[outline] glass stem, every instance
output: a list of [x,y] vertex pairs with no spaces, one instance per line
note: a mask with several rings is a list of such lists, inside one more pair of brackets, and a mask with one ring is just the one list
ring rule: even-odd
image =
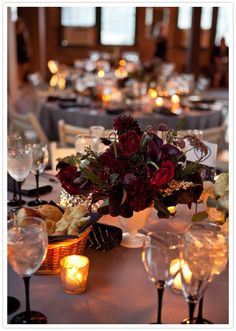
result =
[[195,307],[196,303],[192,302],[189,302],[189,318],[190,324],[193,324],[194,312]]
[[201,324],[203,319],[203,298],[204,298],[203,296],[199,302],[199,306],[197,320],[196,322],[199,324]]
[[30,323],[31,317],[30,304],[29,289],[30,277],[28,276],[24,277],[23,278],[25,286],[25,290],[26,304],[26,317],[27,323]]
[[13,200],[17,200],[16,186],[16,182],[13,178]]
[[36,200],[40,199],[39,198],[39,171],[37,170],[35,175],[36,181]]
[[162,307],[162,303],[164,288],[164,281],[158,281],[157,286],[158,301],[158,305],[157,320],[157,324],[161,324],[161,315]]
[[19,197],[19,205],[21,205],[22,201],[21,190],[21,186],[22,182],[20,180],[18,183]]

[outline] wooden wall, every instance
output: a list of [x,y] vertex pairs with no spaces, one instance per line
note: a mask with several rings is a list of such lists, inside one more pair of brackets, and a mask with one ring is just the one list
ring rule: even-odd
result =
[[[77,46],[61,47],[61,41],[62,33],[60,25],[60,7],[53,7],[41,8],[41,16],[43,9],[44,13],[43,19],[45,20],[45,35],[40,34],[39,24],[40,18],[39,8],[21,7],[19,10],[19,16],[22,16],[25,20],[30,36],[33,52],[31,63],[31,71],[42,70],[42,63],[41,52],[45,54],[45,58],[44,62],[45,67],[48,60],[53,59],[57,60],[66,64],[72,64],[75,59],[84,58],[88,56],[89,51],[93,50],[110,51],[111,47],[100,45],[98,35],[98,27],[94,27],[95,42],[93,46]],[[181,30],[177,28],[178,7],[171,7],[169,10],[168,37],[168,53],[167,57],[169,62],[174,62],[178,71],[185,71],[188,57],[189,31]],[[145,24],[145,8],[140,8],[137,8],[137,36],[135,46],[131,46],[121,47],[121,51],[126,50],[137,51],[143,61],[152,59],[155,47],[155,39],[148,34]],[[216,30],[212,29],[212,31],[203,31],[202,34],[210,34],[207,38],[209,37],[211,41],[210,47],[206,48],[199,48],[198,55],[198,68],[193,69],[197,72],[203,67],[208,67],[213,38],[212,34]],[[42,49],[42,37],[45,41],[45,49]],[[156,10],[156,16],[160,16]],[[42,16],[41,23],[42,25]]]

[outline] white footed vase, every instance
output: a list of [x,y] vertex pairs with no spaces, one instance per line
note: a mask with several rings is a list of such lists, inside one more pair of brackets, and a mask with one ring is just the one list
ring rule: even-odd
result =
[[120,245],[124,247],[131,248],[138,248],[143,246],[144,238],[145,240],[145,235],[138,232],[139,229],[143,228],[151,213],[153,207],[149,207],[139,212],[134,212],[132,217],[128,218],[125,218],[121,216],[119,216],[119,220],[121,225],[122,225],[123,233],[122,240]]

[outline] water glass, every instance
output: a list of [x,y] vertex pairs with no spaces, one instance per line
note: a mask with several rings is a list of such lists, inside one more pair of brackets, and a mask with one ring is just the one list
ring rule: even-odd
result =
[[[144,264],[149,279],[156,285],[158,298],[157,324],[161,324],[161,320],[162,300],[165,286],[171,286],[180,268],[180,261],[179,256],[180,252],[181,244],[180,236],[166,231],[161,231],[157,233],[149,233],[145,242],[142,253],[142,260]],[[179,265],[174,272],[170,264],[174,261],[178,261]]]
[[36,311],[30,311],[29,285],[31,276],[41,265],[47,253],[48,239],[46,224],[45,220],[33,217],[26,217],[21,220],[21,222],[17,222],[15,219],[8,222],[8,260],[13,269],[19,276],[23,278],[25,286],[26,306],[26,311],[14,316],[10,323],[15,324],[44,324],[48,322],[45,315]]
[[21,186],[22,182],[26,179],[30,172],[32,167],[33,161],[32,154],[30,150],[24,146],[20,146],[19,148],[9,147],[8,150],[8,171],[11,177],[17,182],[18,182],[19,188],[19,205],[21,205],[25,203],[21,198]]

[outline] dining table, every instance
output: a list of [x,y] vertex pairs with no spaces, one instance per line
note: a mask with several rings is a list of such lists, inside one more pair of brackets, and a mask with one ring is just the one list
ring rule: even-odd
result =
[[[156,321],[157,311],[157,295],[155,285],[149,280],[141,258],[142,248],[127,248],[118,246],[106,252],[86,247],[83,254],[89,258],[90,264],[87,288],[85,292],[75,295],[68,294],[64,292],[59,274],[51,275],[40,275],[36,274],[32,276],[30,288],[31,309],[40,311],[47,316],[48,324],[55,324],[57,328],[63,328],[67,325],[106,325],[132,324],[147,325]],[[204,296],[203,317],[215,324],[229,324],[230,319],[229,298],[229,271],[227,266],[226,269],[209,284]],[[184,205],[178,205],[176,215],[168,219],[159,219],[154,208],[142,231],[144,234],[166,230],[179,234],[183,234],[191,222],[191,218],[197,208],[194,203],[190,209]],[[188,307],[181,290],[177,295],[171,287],[167,287],[164,292],[162,315],[162,323],[171,325],[178,324],[188,316]],[[8,316],[8,324],[13,315],[25,310],[24,281],[8,266],[7,279],[7,291],[9,295],[17,298],[21,304],[17,312]],[[47,183],[52,187],[51,192],[43,195],[43,199],[48,201],[52,200],[58,203],[61,189],[61,185],[51,172],[46,172],[40,177],[41,185]],[[119,218],[108,215],[104,215],[99,222],[116,226],[122,229]],[[24,196],[24,200],[28,201],[33,197]],[[200,202],[197,207],[200,211],[203,207]],[[8,197],[12,197],[13,193],[9,192]],[[27,180],[33,180],[32,174]]]
[[214,107],[207,109],[198,109],[190,108],[178,114],[165,110],[160,110],[156,108],[145,110],[145,107],[134,107],[126,109],[107,109],[97,105],[92,105],[67,103],[63,103],[57,100],[43,102],[39,114],[39,121],[49,140],[50,141],[59,141],[58,125],[58,121],[62,119],[68,124],[81,127],[88,128],[93,125],[97,125],[102,126],[106,129],[112,129],[114,120],[119,114],[130,114],[138,123],[142,130],[151,124],[152,126],[157,128],[162,122],[172,129],[176,128],[178,122],[181,120],[182,124],[181,129],[186,130],[202,130],[220,126],[224,122],[227,110],[224,104],[216,103]]

